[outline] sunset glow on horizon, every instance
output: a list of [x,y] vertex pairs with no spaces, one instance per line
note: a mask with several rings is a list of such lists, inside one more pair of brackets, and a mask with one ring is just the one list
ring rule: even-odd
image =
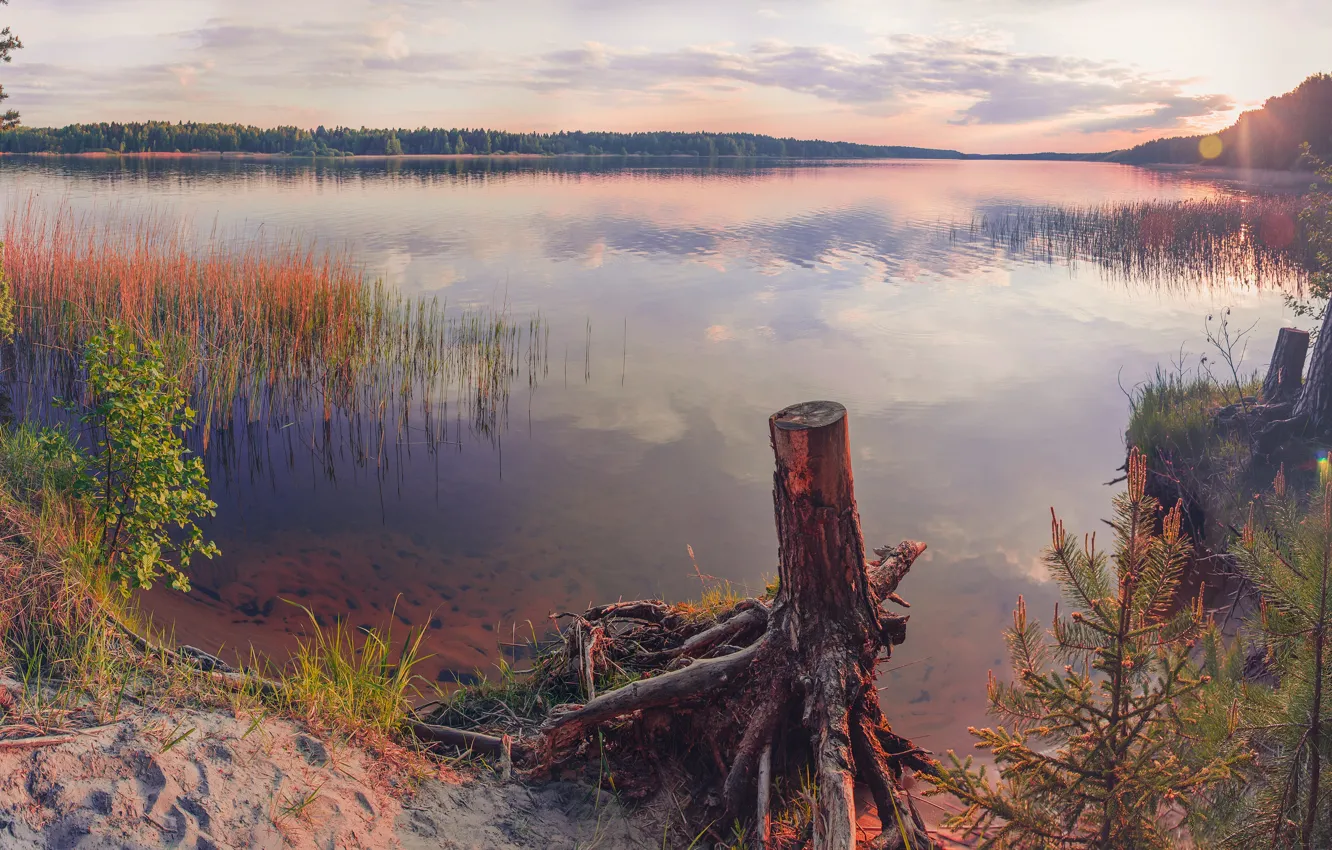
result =
[[[0,11],[26,47],[0,71],[0,81],[30,127],[96,121],[165,120],[223,121],[263,125],[462,126],[527,131],[581,130],[738,132],[957,149],[977,153],[1110,150],[1164,135],[1211,132],[1326,67],[1325,46],[1332,35],[1332,6],[1313,0],[1274,0],[1259,7],[1236,0],[997,0],[931,0],[909,5],[850,0],[740,0],[722,5],[691,0],[620,3],[604,0],[392,2],[373,0],[234,0],[15,0]],[[1245,45],[1240,54],[1221,45]]]

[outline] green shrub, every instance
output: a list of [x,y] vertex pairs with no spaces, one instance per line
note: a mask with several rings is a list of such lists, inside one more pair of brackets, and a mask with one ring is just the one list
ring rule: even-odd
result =
[[187,569],[194,554],[212,557],[219,552],[214,543],[205,540],[195,518],[213,515],[217,505],[207,497],[207,480],[201,459],[190,455],[183,438],[195,416],[178,381],[167,371],[159,345],[150,340],[141,346],[126,327],[111,322],[103,333],[88,339],[83,360],[91,403],[81,418],[95,434],[97,453],[93,466],[92,502],[101,530],[101,553],[111,577],[124,590],[149,587],[162,576],[178,589],[188,590]]
[[1322,319],[1332,292],[1332,192],[1326,188],[1332,181],[1332,166],[1312,154],[1307,143],[1303,147],[1303,158],[1315,168],[1323,183],[1316,183],[1309,193],[1300,217],[1300,223],[1308,242],[1313,261],[1313,268],[1308,285],[1303,292],[1287,295],[1287,302],[1298,316],[1307,315]]

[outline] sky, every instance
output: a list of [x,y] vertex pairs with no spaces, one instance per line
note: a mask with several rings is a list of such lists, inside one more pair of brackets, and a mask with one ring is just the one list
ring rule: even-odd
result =
[[1217,129],[1316,72],[1332,70],[1332,2],[1321,0],[583,0],[12,0],[0,17],[26,44],[0,72],[0,83],[28,126],[155,119],[298,125],[486,127],[511,130],[705,130],[948,148],[980,153],[1110,150],[1156,137]]

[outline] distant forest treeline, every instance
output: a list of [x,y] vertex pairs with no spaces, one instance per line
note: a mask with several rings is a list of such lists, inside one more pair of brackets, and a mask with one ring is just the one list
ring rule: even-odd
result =
[[[1286,170],[1301,167],[1312,167],[1312,163],[1301,163],[1301,145],[1307,141],[1313,154],[1324,160],[1332,160],[1332,76],[1324,73],[1309,77],[1291,92],[1268,99],[1260,109],[1243,113],[1233,125],[1217,134],[1222,142],[1220,155],[1209,162],[1218,165]],[[1199,147],[1205,135],[1159,139],[1108,155],[1110,161],[1134,164],[1165,163],[1194,164],[1207,162]]]
[[59,128],[19,128],[0,134],[0,151],[11,153],[86,153],[103,151],[121,153],[209,151],[322,156],[356,155],[525,154],[611,154],[828,158],[963,158],[961,152],[923,148],[793,139],[745,133],[644,132],[640,133],[587,132],[519,133],[481,129],[418,129],[318,128],[312,131],[295,127],[263,128],[238,124],[153,122],[77,124]]
[[1269,99],[1262,108],[1242,114],[1234,125],[1218,133],[1222,143],[1220,155],[1207,161],[1200,150],[1203,135],[1160,139],[1112,153],[979,155],[944,149],[783,138],[751,133],[655,132],[628,133],[565,131],[554,133],[519,133],[482,129],[407,129],[260,127],[239,124],[148,122],[76,124],[58,128],[17,127],[0,133],[0,152],[74,154],[99,152],[120,153],[225,152],[316,156],[562,154],[727,157],[733,156],[809,159],[899,158],[1084,160],[1142,164],[1165,163],[1226,165],[1284,170],[1312,166],[1301,161],[1301,145],[1307,141],[1316,157],[1332,161],[1332,75],[1320,74],[1308,78],[1291,92]]

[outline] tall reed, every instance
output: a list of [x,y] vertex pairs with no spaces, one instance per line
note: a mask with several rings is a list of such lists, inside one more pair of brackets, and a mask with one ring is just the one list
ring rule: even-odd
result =
[[197,436],[206,449],[213,435],[225,436],[238,425],[308,426],[307,442],[325,446],[340,432],[365,458],[408,436],[432,446],[447,441],[447,420],[436,411],[451,400],[467,413],[472,428],[489,435],[501,426],[511,382],[526,364],[532,382],[545,355],[545,338],[539,316],[522,325],[503,307],[450,313],[436,298],[411,298],[369,277],[347,252],[326,251],[297,240],[197,241],[188,227],[152,213],[136,217],[77,215],[67,207],[51,209],[31,197],[11,209],[5,224],[4,266],[10,277],[18,307],[14,380],[15,402],[32,412],[54,395],[69,397],[81,392],[76,358],[85,341],[109,320],[121,321],[142,336],[156,339],[199,410]]
[[1206,199],[1120,202],[1089,206],[1043,206],[993,210],[975,216],[967,229],[952,228],[953,239],[980,241],[1030,259],[1067,263],[1090,262],[1132,281],[1171,285],[1231,282],[1303,286],[1314,260],[1299,217],[1305,201],[1299,195],[1263,195],[1259,196],[1222,196]]

